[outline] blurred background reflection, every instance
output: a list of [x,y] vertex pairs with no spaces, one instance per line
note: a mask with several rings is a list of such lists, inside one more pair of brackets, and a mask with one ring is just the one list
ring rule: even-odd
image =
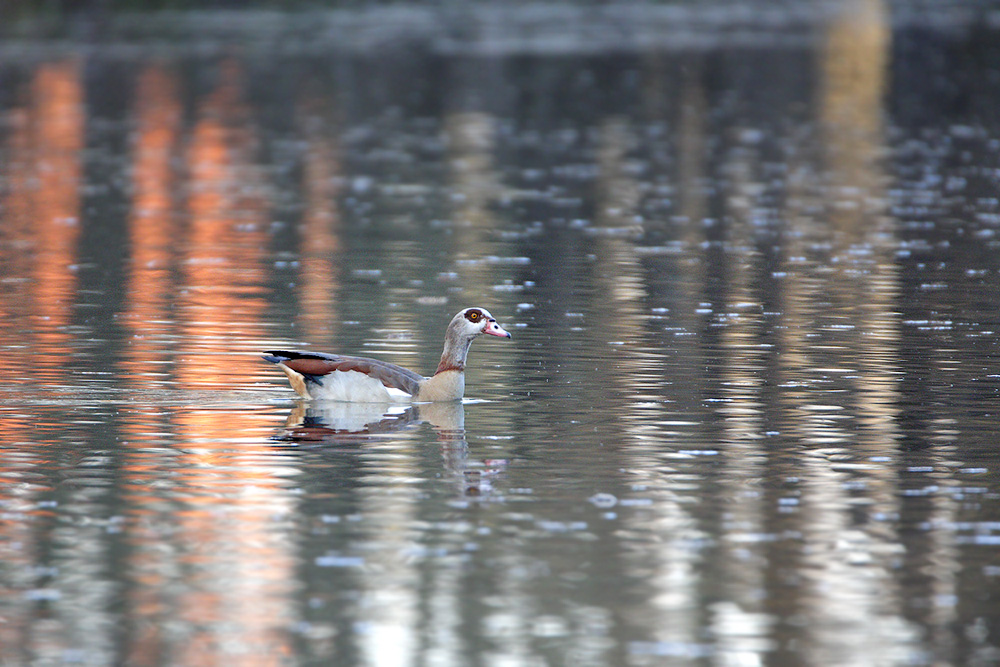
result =
[[[775,9],[748,4],[660,5],[372,6],[368,10],[118,13],[115,3],[67,19],[10,5],[23,20],[0,41],[0,350],[0,657],[4,664],[654,665],[658,664],[985,665],[999,661],[1000,473],[994,448],[998,396],[996,295],[1000,292],[1000,54],[995,47],[1000,13],[968,2],[944,6],[848,0]],[[302,404],[258,352],[275,347],[302,347],[380,357],[428,373],[437,365],[444,327],[457,309],[486,305],[514,337],[472,349],[465,404],[409,407]]]

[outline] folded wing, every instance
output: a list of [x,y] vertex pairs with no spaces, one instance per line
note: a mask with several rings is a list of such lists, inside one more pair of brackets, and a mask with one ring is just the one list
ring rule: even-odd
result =
[[263,358],[268,361],[281,364],[302,375],[309,381],[320,383],[323,376],[339,371],[353,371],[361,373],[380,381],[386,388],[401,390],[414,397],[424,379],[417,373],[397,365],[370,358],[318,353],[287,351],[269,351]]

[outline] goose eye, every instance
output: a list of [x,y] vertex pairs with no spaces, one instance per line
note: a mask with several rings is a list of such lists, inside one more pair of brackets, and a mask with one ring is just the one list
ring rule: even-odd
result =
[[467,316],[469,320],[473,322],[477,322],[479,320],[480,316],[479,312],[477,311],[470,311]]

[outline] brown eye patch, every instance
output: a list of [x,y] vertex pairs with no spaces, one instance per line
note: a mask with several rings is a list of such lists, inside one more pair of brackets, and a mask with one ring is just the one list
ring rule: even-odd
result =
[[476,309],[470,309],[466,314],[466,318],[470,321],[474,323],[478,322],[482,315],[481,311]]

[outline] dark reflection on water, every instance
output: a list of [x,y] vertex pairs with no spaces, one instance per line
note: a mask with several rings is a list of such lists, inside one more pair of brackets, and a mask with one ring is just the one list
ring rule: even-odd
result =
[[[992,30],[893,24],[880,2],[859,2],[788,41],[710,39],[659,48],[543,53],[484,36],[488,49],[271,52],[265,43],[242,49],[92,48],[76,57],[37,45],[29,59],[3,50],[0,149],[0,327],[7,370],[0,384],[0,659],[6,663],[195,664],[990,664],[997,661],[1000,487],[994,438],[998,399],[996,295],[1000,286],[996,57]],[[429,373],[438,362],[441,332],[454,311],[471,303],[487,306],[514,335],[512,341],[479,340],[472,350],[465,404],[405,407],[302,404],[258,352],[279,345],[370,354]]]

